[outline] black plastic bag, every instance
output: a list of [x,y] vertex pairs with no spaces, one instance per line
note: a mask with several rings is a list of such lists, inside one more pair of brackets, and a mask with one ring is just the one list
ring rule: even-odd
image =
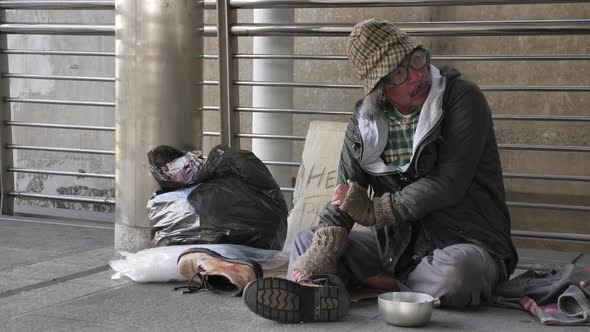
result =
[[189,195],[188,200],[193,206],[198,218],[192,226],[176,230],[165,235],[165,244],[222,243],[247,245],[256,248],[281,250],[286,237],[288,212],[286,203],[279,187],[267,168],[252,152],[244,150],[231,150],[228,146],[219,145],[211,150],[206,161],[198,171],[195,187]]

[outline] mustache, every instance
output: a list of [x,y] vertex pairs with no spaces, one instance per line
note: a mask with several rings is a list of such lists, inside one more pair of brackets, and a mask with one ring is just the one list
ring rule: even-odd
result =
[[410,97],[414,97],[419,93],[423,91],[423,90],[430,89],[430,88],[432,84],[429,80],[423,80],[419,82],[415,89],[411,91],[410,96]]

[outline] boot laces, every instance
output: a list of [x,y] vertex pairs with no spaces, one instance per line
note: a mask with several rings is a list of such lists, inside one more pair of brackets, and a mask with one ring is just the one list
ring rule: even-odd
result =
[[196,272],[193,276],[188,282],[186,286],[182,286],[176,287],[173,289],[176,291],[182,289],[187,289],[182,292],[184,294],[189,294],[197,292],[201,290],[206,289],[206,286],[204,280],[204,273],[207,271],[200,265],[199,265]]

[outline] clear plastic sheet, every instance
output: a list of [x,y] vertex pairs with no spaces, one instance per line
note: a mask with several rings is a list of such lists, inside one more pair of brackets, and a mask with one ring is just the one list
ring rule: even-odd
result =
[[279,251],[254,248],[241,245],[229,244],[205,244],[203,245],[191,245],[169,246],[146,249],[136,253],[120,252],[123,258],[116,260],[110,261],[110,266],[115,272],[111,278],[116,279],[123,277],[127,277],[136,282],[166,282],[185,281],[186,279],[178,272],[177,265],[177,259],[186,250],[197,247],[206,248],[216,252],[225,257],[234,259],[242,257],[247,257],[257,261],[265,271],[276,269],[284,265],[288,262],[288,257],[283,253]]

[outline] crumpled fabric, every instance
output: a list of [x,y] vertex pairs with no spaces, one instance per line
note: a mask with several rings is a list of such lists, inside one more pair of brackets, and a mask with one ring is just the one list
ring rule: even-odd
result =
[[190,186],[195,184],[197,179],[198,173],[200,169],[207,160],[201,156],[200,151],[191,152],[191,151],[185,153],[170,146],[162,145],[151,150],[147,153],[148,161],[150,165],[150,171],[160,186],[163,192],[166,192]]
[[494,291],[494,304],[505,308],[526,310],[538,318],[543,325],[590,325],[590,268],[581,269],[572,264],[568,264],[562,269],[553,273],[529,271],[518,277],[498,285]]

